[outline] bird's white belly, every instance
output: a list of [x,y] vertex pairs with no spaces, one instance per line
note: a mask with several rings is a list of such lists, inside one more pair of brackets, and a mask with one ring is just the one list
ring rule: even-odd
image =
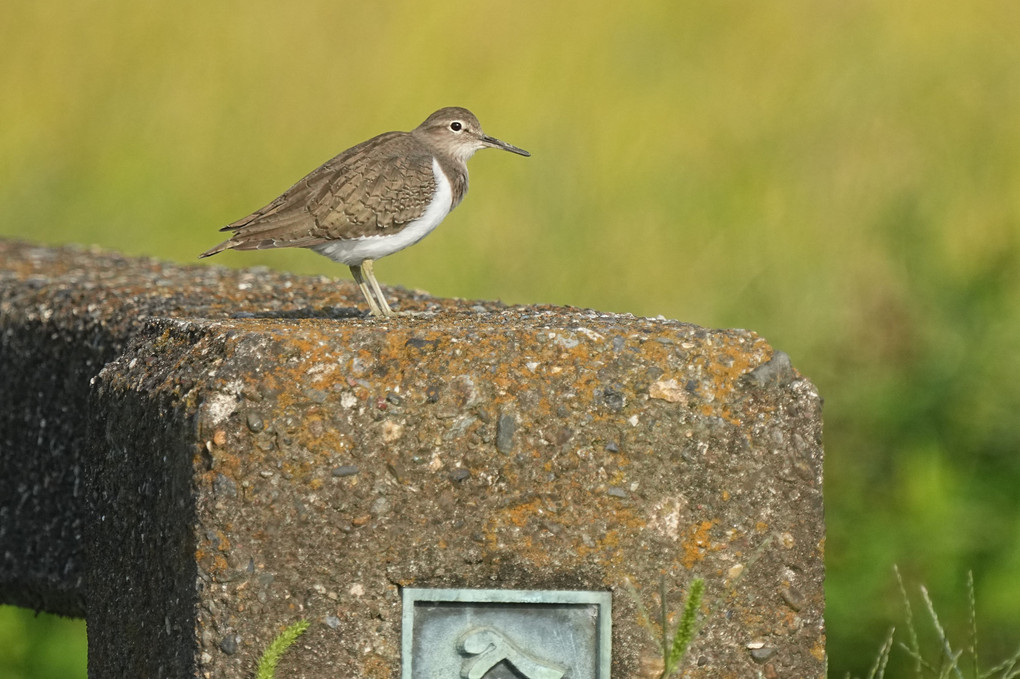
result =
[[311,247],[317,252],[337,262],[350,266],[359,265],[366,260],[376,260],[396,252],[418,242],[435,229],[450,212],[452,204],[452,187],[437,160],[433,159],[433,171],[436,183],[436,189],[433,199],[421,217],[409,223],[398,232],[385,235],[367,236],[350,239],[332,241]]

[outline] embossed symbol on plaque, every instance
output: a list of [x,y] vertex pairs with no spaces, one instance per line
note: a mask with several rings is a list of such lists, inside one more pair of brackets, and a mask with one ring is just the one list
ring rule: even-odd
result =
[[522,650],[499,631],[488,627],[470,630],[458,646],[464,654],[475,657],[464,662],[461,674],[464,679],[483,679],[498,663],[505,662],[529,679],[561,679],[566,671],[550,662],[537,658]]
[[611,639],[611,595],[607,592],[516,590],[407,589],[403,590],[403,626],[402,679],[609,679]]

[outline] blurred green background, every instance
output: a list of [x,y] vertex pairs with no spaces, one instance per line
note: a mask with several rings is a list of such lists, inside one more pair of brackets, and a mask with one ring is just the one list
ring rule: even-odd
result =
[[[825,397],[828,633],[831,675],[865,674],[889,626],[903,620],[891,566],[898,563],[908,583],[926,583],[950,632],[965,639],[967,569],[974,570],[983,656],[998,661],[1020,642],[1020,27],[1020,3],[999,0],[935,3],[919,0],[740,2],[429,3],[415,2],[41,2],[7,1],[0,27],[0,235],[52,243],[86,243],[186,262],[221,239],[215,229],[263,205],[328,157],[381,131],[412,128],[441,105],[472,108],[487,132],[532,151],[532,159],[486,151],[471,161],[473,191],[433,236],[376,266],[381,282],[425,289],[436,295],[562,304],[675,318],[708,326],[753,328],[789,354]],[[84,625],[0,607],[0,677],[84,677]],[[275,268],[347,278],[346,269],[308,251],[221,254],[210,263]],[[65,639],[78,668],[44,668],[41,658]]]

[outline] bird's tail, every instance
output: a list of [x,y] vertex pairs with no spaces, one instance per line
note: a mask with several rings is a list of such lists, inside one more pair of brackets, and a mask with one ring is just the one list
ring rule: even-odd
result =
[[206,258],[224,251],[232,247],[232,242],[228,239],[204,252],[199,255],[199,258]]

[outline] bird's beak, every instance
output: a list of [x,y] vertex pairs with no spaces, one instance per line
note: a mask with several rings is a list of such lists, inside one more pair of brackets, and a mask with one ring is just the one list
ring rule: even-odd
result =
[[501,149],[527,157],[531,155],[528,151],[519,148],[493,137],[487,135],[483,135],[480,140],[488,147]]

